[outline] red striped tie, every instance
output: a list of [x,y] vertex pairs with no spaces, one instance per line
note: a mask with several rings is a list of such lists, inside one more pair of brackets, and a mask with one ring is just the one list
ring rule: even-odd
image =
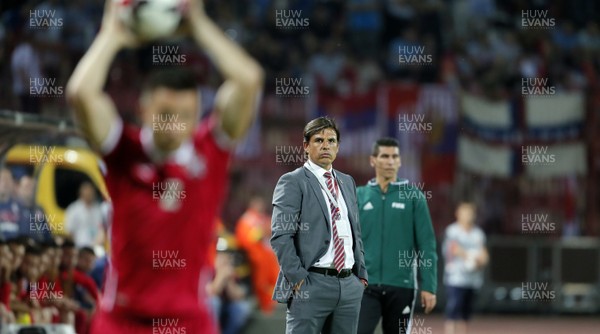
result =
[[[334,264],[337,271],[340,272],[344,267],[345,263],[345,259],[344,244],[343,239],[339,237],[337,229],[337,223],[340,219],[340,212],[339,208],[335,206],[331,200],[329,200],[332,220],[332,225],[334,245]],[[334,186],[335,182],[330,172],[324,173],[329,193],[330,192],[337,200],[337,185]]]

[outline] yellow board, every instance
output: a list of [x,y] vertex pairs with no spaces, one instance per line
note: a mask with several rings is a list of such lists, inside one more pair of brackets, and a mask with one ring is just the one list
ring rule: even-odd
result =
[[53,218],[48,223],[53,235],[66,235],[64,223],[65,210],[58,205],[56,195],[55,172],[60,169],[82,173],[87,176],[105,199],[109,198],[104,179],[100,170],[101,160],[93,151],[83,148],[70,148],[62,146],[26,145],[20,144],[12,147],[6,154],[5,163],[11,165],[30,166],[34,168],[34,175],[37,179],[36,196],[36,202],[44,211],[47,216]]

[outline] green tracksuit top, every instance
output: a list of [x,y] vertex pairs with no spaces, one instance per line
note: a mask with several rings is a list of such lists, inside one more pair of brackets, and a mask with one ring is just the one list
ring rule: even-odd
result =
[[418,288],[435,294],[437,287],[437,263],[436,240],[433,228],[425,194],[415,185],[409,184],[408,180],[401,179],[396,182],[390,183],[388,187],[387,193],[383,193],[378,184],[373,179],[365,186],[357,187],[357,195],[365,258],[370,285],[379,284],[415,289],[415,274],[418,273]]

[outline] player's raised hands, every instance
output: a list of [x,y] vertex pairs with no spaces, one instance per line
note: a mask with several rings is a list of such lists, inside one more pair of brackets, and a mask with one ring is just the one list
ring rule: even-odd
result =
[[136,36],[124,23],[119,16],[120,4],[123,0],[106,0],[100,32],[98,37],[106,35],[111,42],[117,44],[119,48],[134,48],[140,45],[140,41]]
[[189,30],[190,33],[192,28],[195,24],[198,24],[201,20],[205,20],[207,17],[204,8],[204,4],[202,0],[182,0],[182,6],[184,6],[183,14],[184,24],[182,25],[186,26]]

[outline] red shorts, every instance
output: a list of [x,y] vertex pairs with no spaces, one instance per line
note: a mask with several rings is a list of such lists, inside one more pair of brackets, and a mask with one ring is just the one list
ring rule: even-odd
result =
[[165,333],[176,334],[216,334],[211,317],[207,315],[194,318],[182,318],[172,317],[151,318],[147,319],[143,318],[135,318],[98,311],[92,322],[90,334],[161,334]]

